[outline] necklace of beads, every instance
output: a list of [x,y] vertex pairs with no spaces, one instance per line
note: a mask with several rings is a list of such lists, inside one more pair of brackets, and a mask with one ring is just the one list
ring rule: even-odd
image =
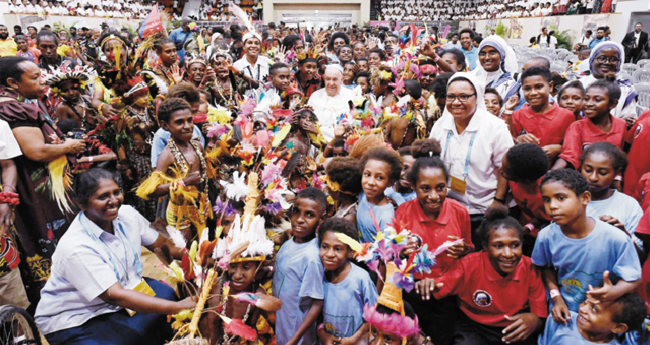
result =
[[[208,189],[207,182],[208,178],[207,173],[207,165],[205,159],[202,154],[200,149],[196,146],[198,145],[191,140],[190,139],[190,143],[195,151],[196,154],[199,159],[201,168],[200,171],[201,176],[200,180],[200,184],[204,186],[203,192],[207,197],[208,193]],[[174,139],[170,137],[168,145],[173,156],[174,156],[175,162],[185,174],[188,172],[189,168],[187,161],[176,145]],[[199,207],[197,211],[201,216],[205,215],[206,211]]]
[[[223,345],[230,345],[237,336],[233,334],[229,336],[224,330],[223,339]],[[252,304],[248,304],[246,312],[242,320],[243,323],[246,323],[247,319],[248,319]],[[226,309],[229,296],[230,295],[226,295],[224,298],[223,309],[222,311],[223,315],[226,315]]]

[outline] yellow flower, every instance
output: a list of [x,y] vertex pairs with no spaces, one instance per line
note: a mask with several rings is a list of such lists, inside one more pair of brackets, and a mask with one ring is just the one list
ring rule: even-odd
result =
[[387,71],[380,71],[381,79],[384,80],[390,80],[392,77],[392,73]]

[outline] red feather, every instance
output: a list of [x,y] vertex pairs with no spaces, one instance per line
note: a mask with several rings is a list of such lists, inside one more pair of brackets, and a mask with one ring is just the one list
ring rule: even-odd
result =
[[257,339],[257,332],[252,328],[244,324],[241,319],[232,319],[230,323],[227,324],[226,328],[226,332],[232,334],[242,337],[249,341],[253,341]]
[[375,217],[371,207],[370,208],[370,204],[368,207],[370,212],[371,217],[373,221],[373,223],[377,231],[377,233],[381,232],[381,230],[378,222]]
[[184,279],[189,280],[195,277],[195,275],[192,269],[192,265],[188,255],[186,254],[182,257],[181,264],[182,265],[180,265],[182,269],[184,274]]

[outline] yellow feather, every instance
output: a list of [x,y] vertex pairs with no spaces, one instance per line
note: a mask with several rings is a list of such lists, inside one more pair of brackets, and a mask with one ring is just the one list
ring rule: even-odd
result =
[[291,128],[291,124],[285,124],[282,128],[276,135],[272,143],[272,147],[277,147],[286,137],[289,133]]
[[73,187],[68,164],[67,157],[64,155],[48,163],[49,178],[51,186],[52,197],[56,200],[58,205],[62,212],[72,212],[69,201],[69,197],[67,193]]
[[347,245],[354,251],[356,252],[360,252],[363,250],[363,246],[357,241],[353,239],[344,233],[336,232],[336,236],[338,240]]
[[154,171],[149,177],[138,186],[136,193],[137,196],[145,200],[149,200],[149,196],[154,192],[158,186],[162,184],[169,183],[173,180],[168,177],[163,173],[159,171]]

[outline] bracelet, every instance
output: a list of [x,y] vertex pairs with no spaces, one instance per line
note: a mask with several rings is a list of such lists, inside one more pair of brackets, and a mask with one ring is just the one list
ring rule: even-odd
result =
[[[12,189],[13,189],[14,192],[17,192],[16,188],[14,186],[6,184],[3,184],[2,187],[8,187]],[[0,188],[0,192],[3,191],[3,188]]]
[[552,299],[557,296],[560,296],[561,295],[559,289],[553,289],[549,291],[550,297]]
[[535,227],[532,223],[529,223],[527,224],[523,227],[529,229],[530,232],[534,231]]
[[103,114],[103,106],[107,104],[103,103],[101,104],[100,105],[97,110],[99,115],[101,116],[105,116]]
[[319,330],[324,329],[324,324],[323,323],[319,324],[319,326],[317,327],[317,331],[321,331]]
[[505,115],[512,115],[513,113],[513,111],[511,110],[504,110],[503,113]]
[[495,196],[493,199],[498,202],[504,204],[506,203],[506,200],[505,199],[501,199]]
[[19,198],[18,194],[4,191],[0,193],[0,204],[5,203],[12,207],[17,206],[19,203]]
[[94,157],[92,156],[91,155],[88,159],[89,163],[92,163],[94,161]]
[[618,174],[620,175],[616,175],[614,179],[614,181],[622,181],[622,175]]

